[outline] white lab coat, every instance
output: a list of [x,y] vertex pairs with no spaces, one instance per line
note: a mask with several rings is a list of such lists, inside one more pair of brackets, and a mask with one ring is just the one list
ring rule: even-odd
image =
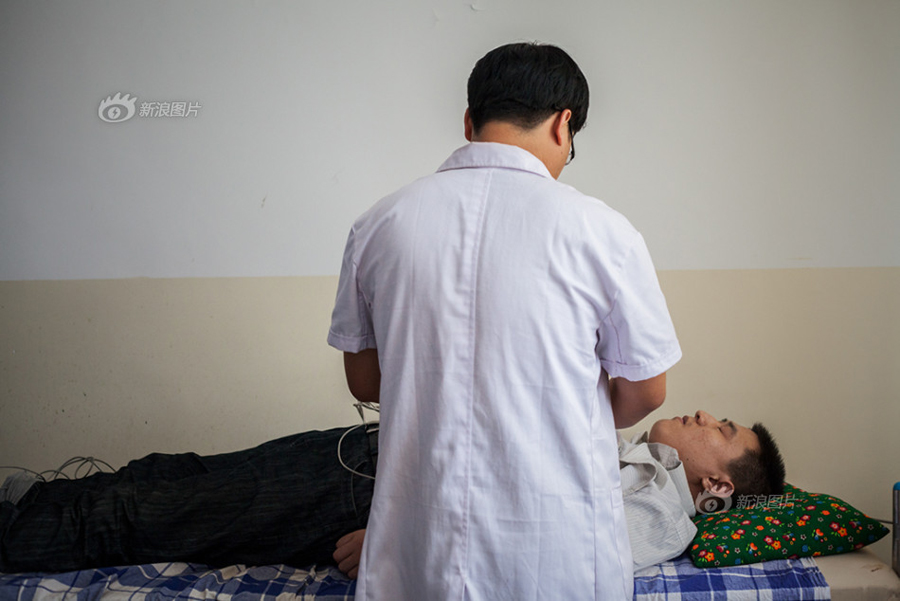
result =
[[554,180],[541,161],[520,147],[476,142],[457,150],[438,171],[381,200],[355,222],[348,239],[328,343],[348,353],[377,347],[382,374],[380,448],[378,473],[356,595],[365,601],[631,599],[632,564],[620,489],[616,436],[608,394],[607,374],[640,381],[663,373],[680,358],[680,349],[643,239],[627,220],[604,204]]

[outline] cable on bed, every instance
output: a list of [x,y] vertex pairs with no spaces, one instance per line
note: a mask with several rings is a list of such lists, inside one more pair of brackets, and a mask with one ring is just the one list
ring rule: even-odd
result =
[[362,402],[353,404],[360,416],[362,423],[347,429],[341,436],[338,442],[337,449],[337,458],[342,467],[353,474],[368,479],[374,480],[374,477],[357,471],[350,467],[343,461],[341,453],[341,448],[345,437],[351,432],[361,427],[367,427],[367,433],[378,431],[379,425],[377,421],[367,421],[364,410],[369,410],[378,413],[380,412],[378,405],[374,403]]
[[[56,469],[39,472],[26,468],[15,466],[0,466],[0,469],[6,469],[22,471],[32,474],[39,480],[44,482],[60,478],[71,479],[77,479],[88,476],[95,472],[103,472],[105,471],[114,472],[115,470],[111,465],[103,460],[92,457],[72,457]],[[70,468],[75,465],[73,475],[66,474],[65,470]]]

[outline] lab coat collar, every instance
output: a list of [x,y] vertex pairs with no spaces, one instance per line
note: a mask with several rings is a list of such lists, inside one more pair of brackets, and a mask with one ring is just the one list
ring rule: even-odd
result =
[[530,172],[548,178],[553,179],[549,171],[542,161],[525,149],[512,145],[493,142],[471,142],[455,151],[439,168],[438,172],[457,169],[474,168],[500,168],[515,169]]

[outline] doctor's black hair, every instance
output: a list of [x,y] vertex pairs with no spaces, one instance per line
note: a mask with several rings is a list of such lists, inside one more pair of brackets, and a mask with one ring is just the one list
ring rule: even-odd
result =
[[476,133],[489,121],[500,121],[512,123],[524,129],[532,129],[555,113],[567,109],[573,111],[569,124],[572,137],[585,126],[589,102],[589,91],[587,81],[577,64],[566,52],[556,46],[534,43],[514,43],[498,47],[489,52],[476,63],[468,79],[467,90],[469,115]]
[[732,496],[734,500],[742,496],[779,495],[783,494],[786,473],[783,459],[773,436],[761,423],[755,423],[751,429],[757,436],[760,444],[760,451],[748,451],[742,456],[730,462],[727,468],[734,485]]

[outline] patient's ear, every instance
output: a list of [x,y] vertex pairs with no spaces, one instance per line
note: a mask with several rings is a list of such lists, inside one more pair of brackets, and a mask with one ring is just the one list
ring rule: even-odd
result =
[[706,477],[702,479],[702,486],[704,490],[713,495],[720,498],[726,498],[731,496],[734,491],[734,484],[726,477],[719,478],[711,477]]

